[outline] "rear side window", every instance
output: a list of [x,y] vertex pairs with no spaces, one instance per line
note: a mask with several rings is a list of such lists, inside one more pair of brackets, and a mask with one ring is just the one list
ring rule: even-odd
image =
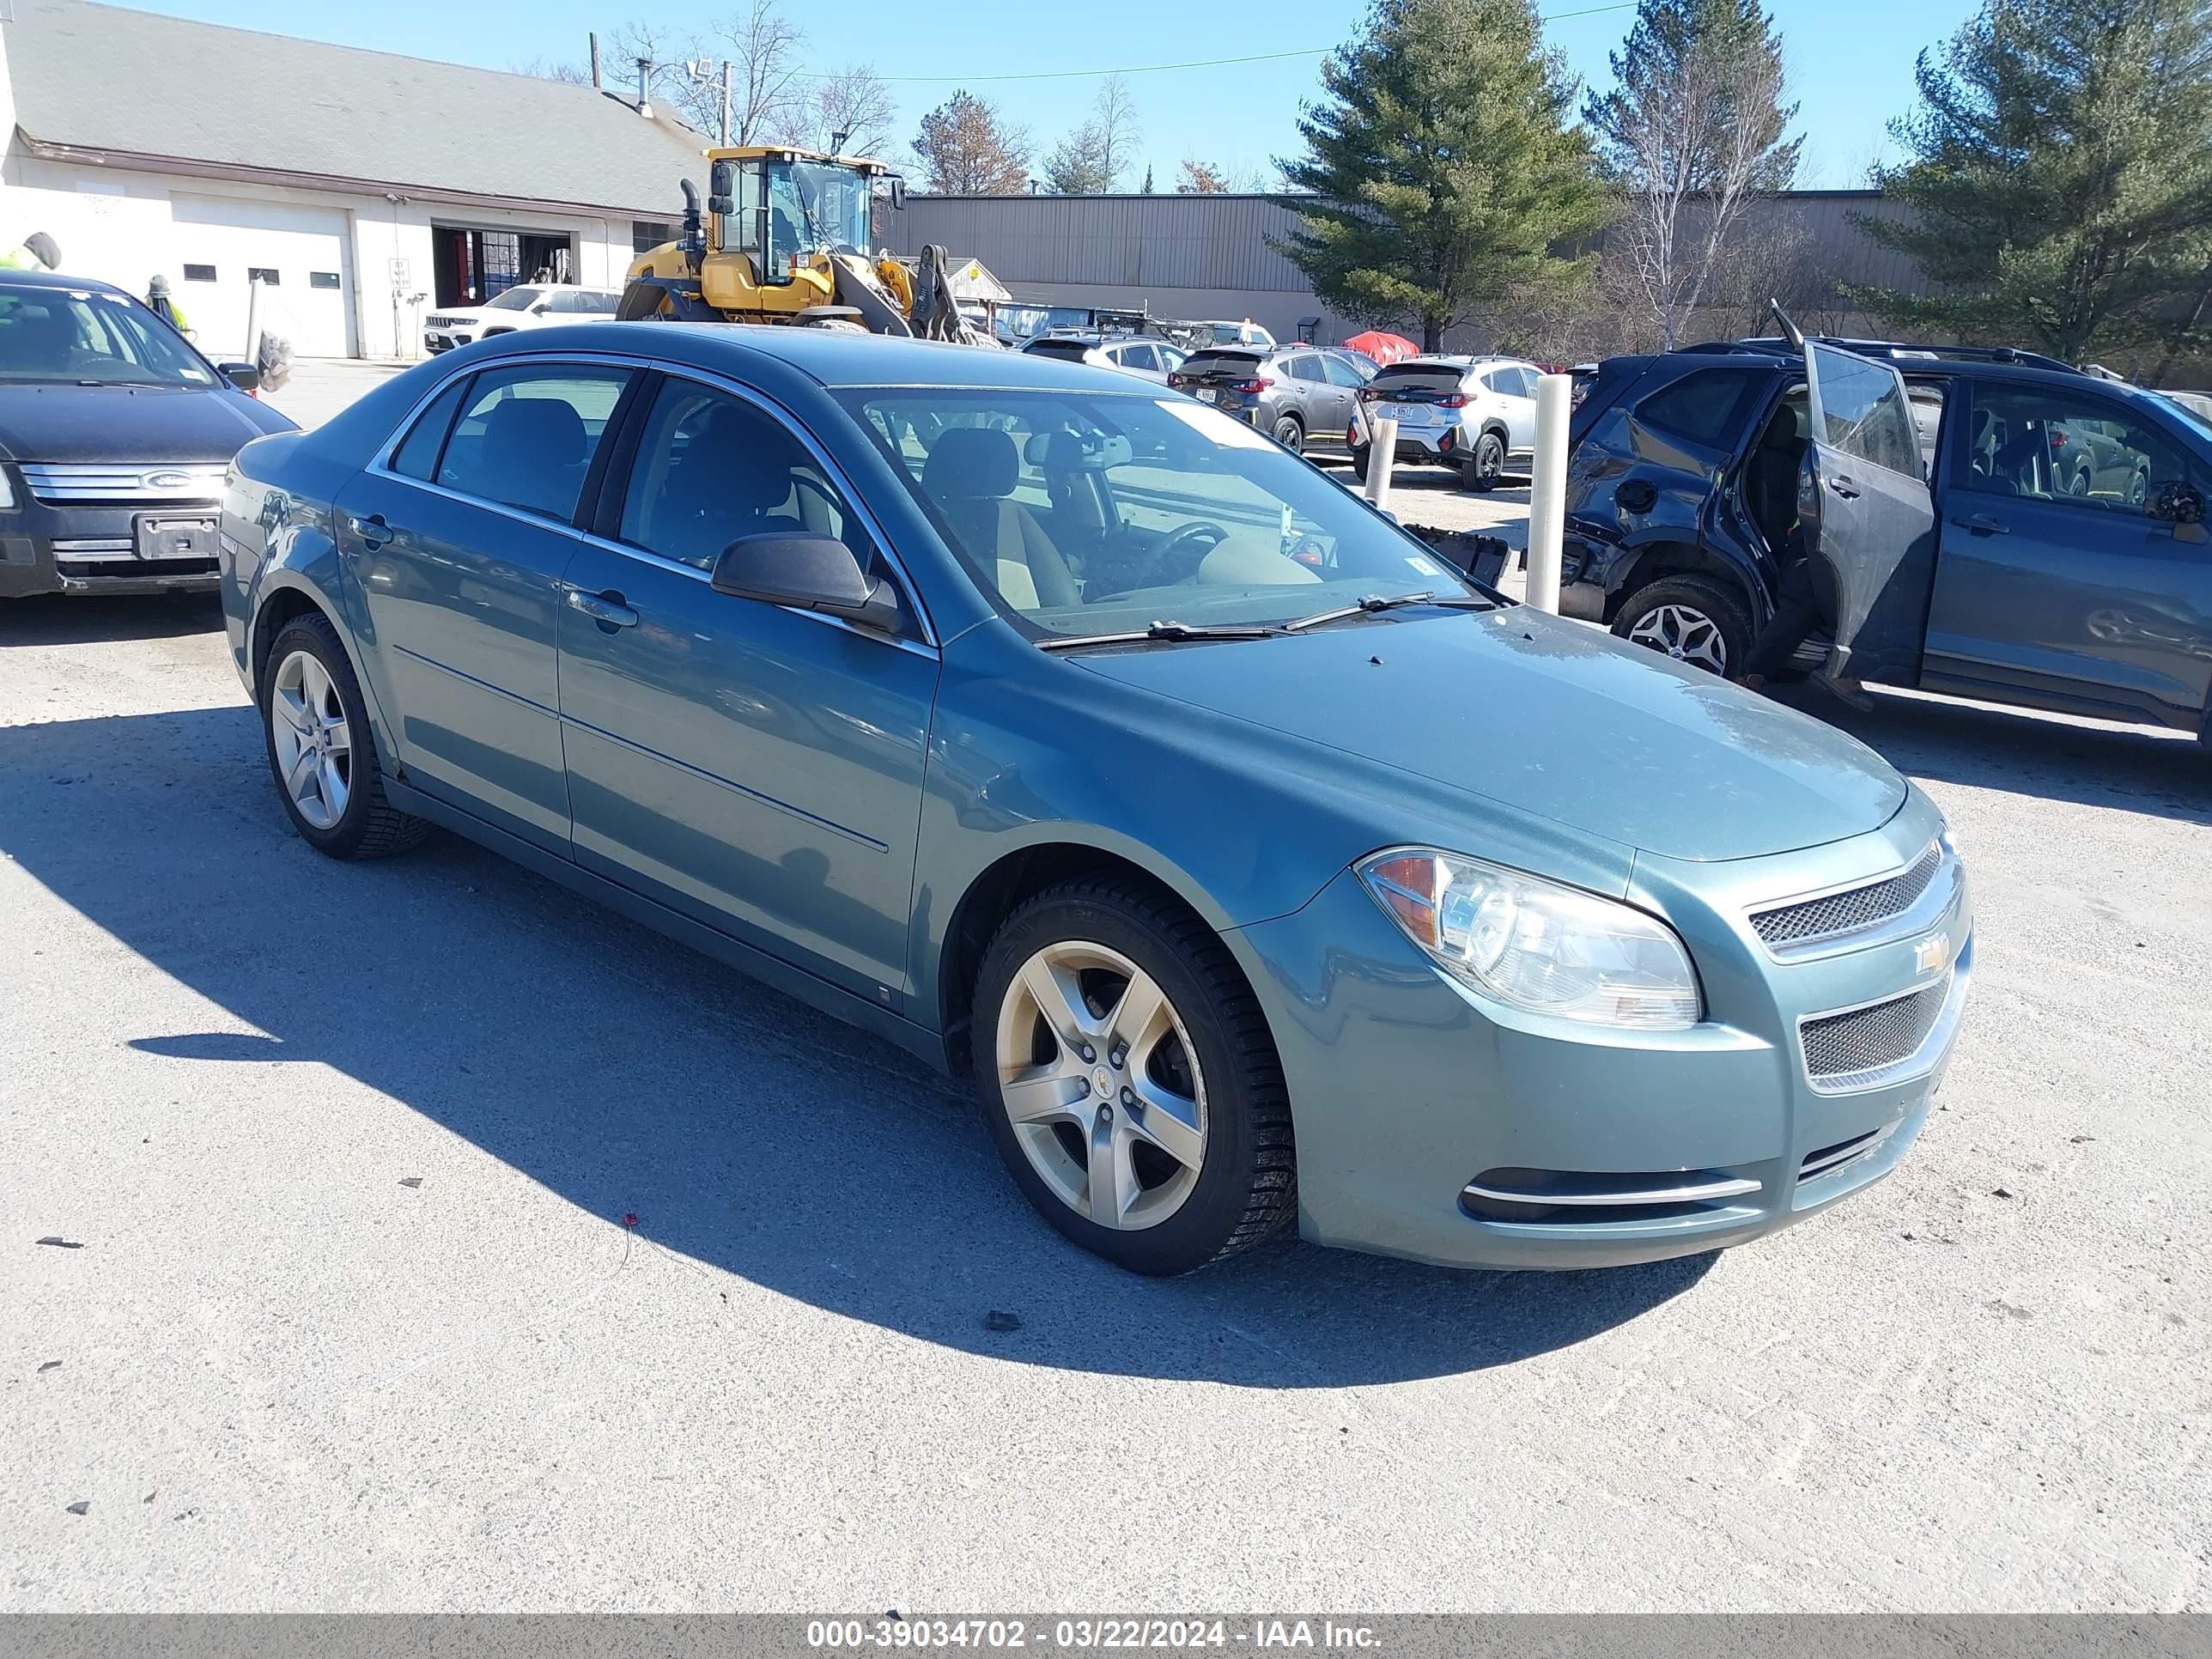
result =
[[1843,453],[1915,478],[1921,477],[1918,434],[1901,386],[1893,370],[1847,353],[1815,344],[1808,349],[1817,381],[1820,414],[1815,438]]
[[458,408],[471,377],[463,375],[441,392],[418,418],[392,458],[391,471],[428,483],[436,476],[439,456]]
[[1765,372],[1732,368],[1704,369],[1687,374],[1646,398],[1636,412],[1642,423],[1709,447],[1728,447],[1748,411],[1749,404],[1771,378]]
[[569,364],[531,365],[482,371],[471,386],[467,404],[447,443],[435,479],[441,485],[483,500],[566,521],[573,518],[592,453],[629,377],[626,370]]

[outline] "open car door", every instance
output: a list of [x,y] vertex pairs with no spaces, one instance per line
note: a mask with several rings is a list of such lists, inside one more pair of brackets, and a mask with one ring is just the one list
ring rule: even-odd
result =
[[1923,467],[1917,429],[1904,383],[1894,368],[1816,341],[1805,343],[1811,435],[1800,487],[1800,515],[1815,582],[1834,627],[1828,672],[1832,675],[1906,686],[1918,683],[1936,548],[1936,514]]

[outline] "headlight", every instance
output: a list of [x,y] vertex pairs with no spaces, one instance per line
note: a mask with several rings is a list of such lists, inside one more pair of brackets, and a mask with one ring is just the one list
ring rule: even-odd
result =
[[12,509],[17,505],[9,470],[3,465],[0,465],[0,510]]
[[1445,970],[1491,996],[1527,1012],[1611,1027],[1645,1030],[1680,1030],[1696,1024],[1704,1012],[1695,970],[1680,939],[1661,921],[1625,904],[1476,860],[1428,849],[1399,849],[1376,855],[1358,866],[1358,872],[1379,903],[1408,936]]

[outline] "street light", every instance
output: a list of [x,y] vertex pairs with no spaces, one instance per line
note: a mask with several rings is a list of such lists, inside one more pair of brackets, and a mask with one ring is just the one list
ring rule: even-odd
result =
[[732,104],[732,64],[727,60],[721,61],[717,73],[713,60],[686,60],[684,70],[695,88],[714,88],[719,95],[719,145],[725,148],[730,145]]

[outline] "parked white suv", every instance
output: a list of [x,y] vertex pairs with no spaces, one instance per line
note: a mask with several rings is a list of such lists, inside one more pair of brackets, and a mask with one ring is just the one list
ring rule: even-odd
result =
[[524,329],[590,319],[611,319],[616,313],[620,295],[615,292],[569,286],[525,284],[510,287],[482,307],[443,309],[425,318],[423,343],[427,351],[434,354],[497,334]]
[[1497,356],[1423,356],[1382,368],[1359,394],[1360,410],[1350,435],[1355,467],[1360,478],[1366,476],[1370,444],[1368,420],[1387,417],[1397,421],[1396,464],[1445,465],[1459,470],[1464,488],[1479,492],[1496,489],[1510,465],[1533,459],[1537,366],[1523,360]]

